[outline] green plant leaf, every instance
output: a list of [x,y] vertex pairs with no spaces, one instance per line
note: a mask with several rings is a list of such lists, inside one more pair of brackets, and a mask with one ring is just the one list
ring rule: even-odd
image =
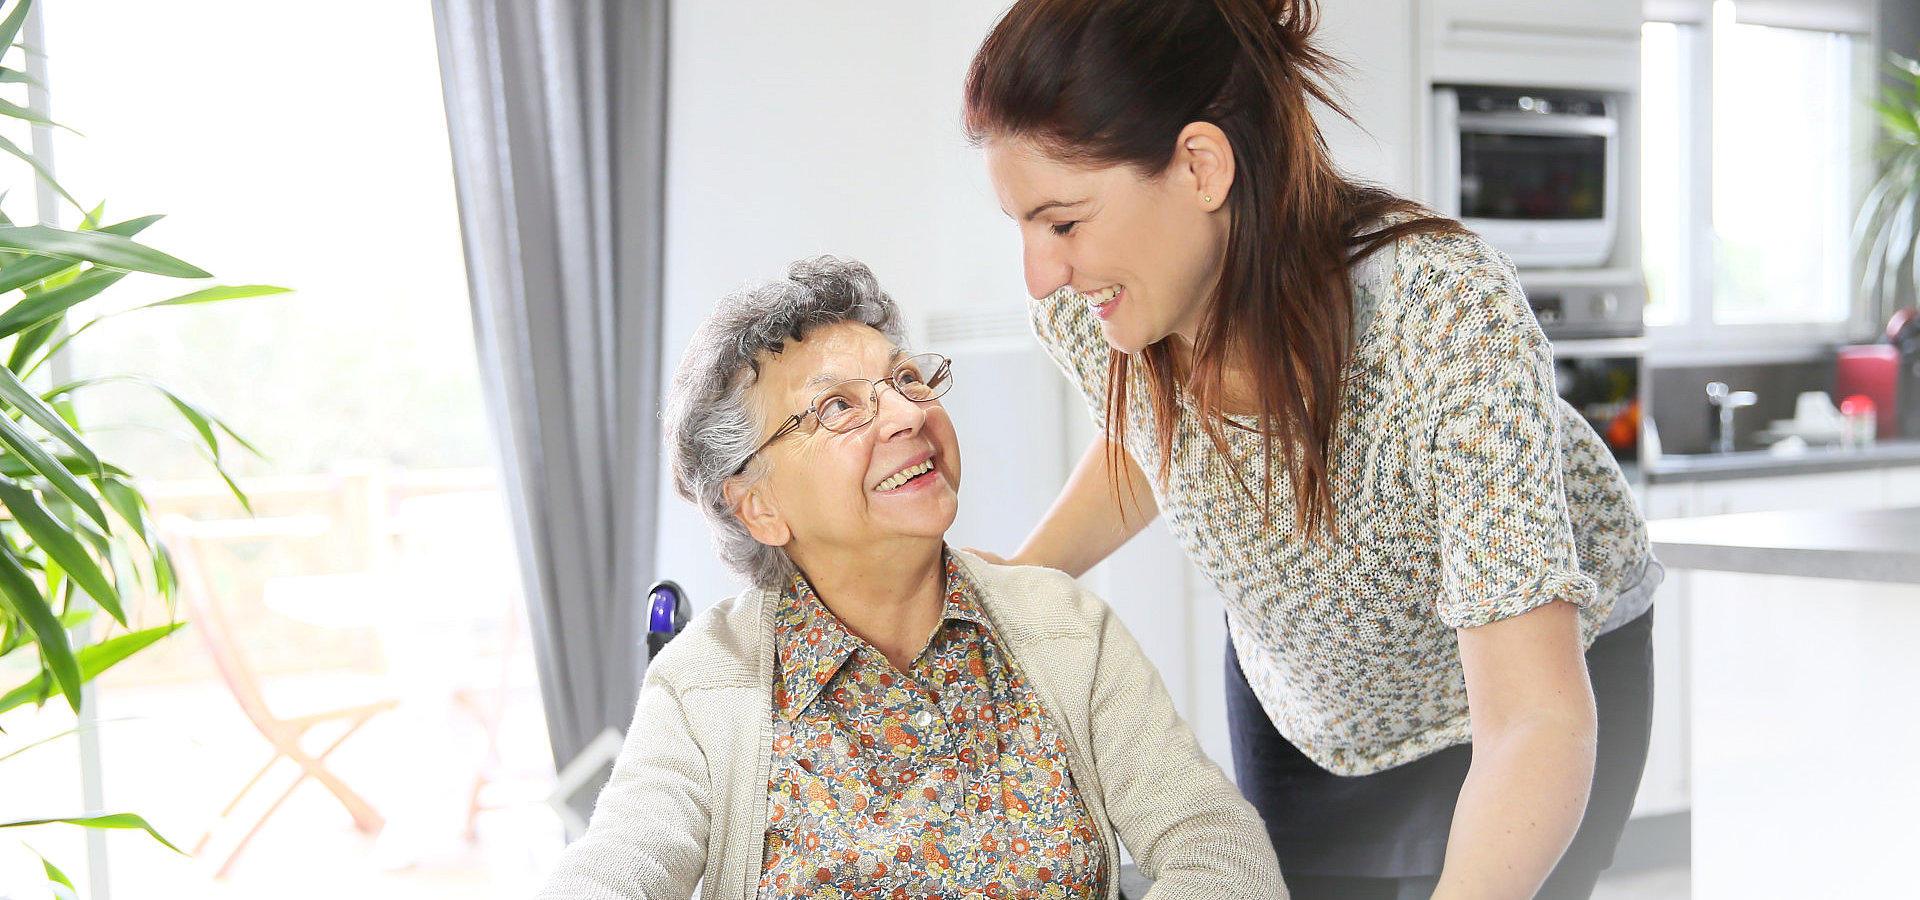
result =
[[12,141],[0,135],[0,150],[12,155],[25,162],[56,192],[77,210],[84,213],[86,208],[63,187],[58,182],[51,171],[47,169],[35,155],[21,148]]
[[0,314],[0,337],[12,335],[64,314],[68,309],[97,295],[128,274],[121,271],[95,268],[82,273],[70,284],[31,295]]
[[248,451],[261,458],[266,458],[265,454],[235,431],[232,427],[218,417],[178,395],[164,385],[150,378],[137,375],[115,375],[81,379],[57,386],[42,394],[43,399],[51,400],[55,397],[95,385],[111,383],[126,383],[143,385],[163,395],[201,436],[207,448],[217,459],[220,455],[219,444],[215,429],[226,434]]
[[104,230],[91,232],[71,231],[37,226],[0,226],[0,247],[47,256],[89,261],[104,267],[176,277],[195,278],[212,277],[207,272],[169,255]]
[[32,579],[10,551],[0,554],[0,602],[34,632],[44,667],[52,673],[54,680],[75,712],[79,711],[81,700],[80,691],[82,680],[80,668],[66,634],[53,610]]
[[[35,855],[39,857],[50,884],[64,887],[66,897],[77,897],[77,891],[69,878],[58,867],[35,851]],[[56,888],[56,896],[60,893]]]
[[62,823],[100,829],[132,829],[145,831],[157,841],[183,855],[187,855],[162,836],[140,816],[129,813],[111,813],[68,817],[20,820],[5,822],[0,822],[0,828]]
[[26,107],[21,106],[0,98],[0,114],[38,125],[61,128],[71,132],[72,130]]
[[67,259],[27,255],[10,254],[0,268],[0,292],[11,291],[43,280],[65,271],[78,267],[80,263]]
[[77,537],[54,518],[33,493],[9,482],[0,481],[0,500],[33,541],[53,559],[82,590],[123,626],[128,625],[118,592]]
[[234,285],[230,286],[216,286],[141,306],[135,309],[143,309],[204,303],[272,295],[291,292],[291,288],[269,285]]
[[35,87],[42,87],[41,83],[24,72],[16,69],[0,68],[0,83],[23,83]]
[[[0,475],[16,479],[24,479],[34,477],[38,472],[16,457],[5,453],[0,453]],[[55,459],[71,472],[79,476],[94,477],[97,472],[88,461],[67,455],[56,455]],[[125,477],[128,473],[109,462],[101,461],[99,471],[107,475]]]
[[[135,653],[186,626],[187,622],[174,622],[166,625],[149,628],[114,637],[80,649],[76,657],[83,682],[92,679]],[[39,676],[12,689],[0,698],[0,712],[4,712],[47,695],[50,687],[46,673],[42,672]]]
[[65,737],[77,734],[89,726],[83,725],[67,729],[26,744],[0,756],[0,762],[21,754],[35,747],[44,745]]
[[97,501],[88,493],[65,467],[8,417],[0,416],[0,442],[8,447],[37,474],[48,481],[61,496],[85,512],[104,529],[111,527]]
[[[68,259],[32,255],[20,256],[5,254],[15,257],[15,261],[0,266],[0,293],[32,284],[78,267],[79,261]],[[165,217],[160,215],[151,215],[92,230],[124,237],[131,237]],[[89,213],[89,219],[95,222],[103,206]],[[0,216],[0,224],[8,224],[4,218]]]
[[101,479],[96,483],[103,497],[122,519],[141,532],[142,540],[149,540],[150,536],[143,527],[146,519],[146,508],[144,499],[139,492],[118,478],[107,477]]
[[0,48],[7,48],[12,46],[26,20],[31,4],[31,0],[21,0],[7,16],[4,20],[0,20]]
[[47,433],[71,449],[77,457],[88,462],[97,474],[101,473],[100,462],[96,454],[62,417],[44,401],[16,378],[11,370],[0,368],[0,399],[18,409],[28,418],[45,429]]
[[54,317],[20,333],[16,340],[7,364],[8,369],[15,372],[31,372],[33,367],[29,365],[33,357],[59,330],[64,317]]

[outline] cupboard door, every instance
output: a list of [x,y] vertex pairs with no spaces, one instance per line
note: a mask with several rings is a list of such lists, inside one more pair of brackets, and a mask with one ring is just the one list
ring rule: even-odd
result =
[[1886,469],[1884,489],[1885,505],[1889,507],[1899,507],[1920,506],[1920,465]]
[[1882,508],[1887,505],[1884,487],[1885,477],[1882,469],[1696,482],[1692,515],[1706,515],[1798,509],[1863,509]]

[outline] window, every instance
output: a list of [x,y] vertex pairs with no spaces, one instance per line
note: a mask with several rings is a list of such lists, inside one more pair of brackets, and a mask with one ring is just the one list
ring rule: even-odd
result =
[[1844,338],[1860,313],[1848,234],[1866,149],[1858,137],[1865,114],[1860,73],[1869,42],[1840,32],[1759,24],[1735,18],[1735,3],[1714,3],[1710,20],[1688,25],[1652,21],[1643,26],[1642,107],[1643,256],[1650,293],[1647,320],[1659,345],[1696,349],[1766,345],[1803,347]]
[[[109,319],[70,345],[72,376],[139,371],[220,413],[267,455],[257,459],[227,443],[229,470],[252,497],[253,515],[238,507],[190,446],[169,436],[184,426],[166,402],[132,384],[104,384],[75,402],[102,458],[136,471],[155,513],[194,520],[172,552],[202,573],[176,613],[193,625],[98,678],[89,771],[99,773],[106,809],[139,813],[184,850],[207,838],[197,860],[174,853],[138,832],[113,831],[90,861],[81,832],[61,825],[0,837],[0,897],[15,896],[5,854],[23,838],[74,877],[80,895],[155,898],[346,896],[358,899],[530,897],[563,845],[559,820],[544,801],[554,778],[504,506],[498,496],[474,355],[431,12],[427,4],[348,0],[317,16],[303,6],[240,0],[43,2],[53,115],[85,136],[56,135],[59,180],[90,204],[105,198],[108,222],[166,212],[140,240],[215,272],[221,282],[287,284],[297,293]],[[26,750],[5,769],[8,811],[64,813],[85,809],[78,742],[71,738]],[[0,754],[75,724],[58,703],[0,714]],[[316,766],[386,821],[383,830],[284,757],[266,770],[270,739],[297,729]],[[190,290],[133,276],[92,302],[104,313]],[[176,614],[153,597],[129,591],[127,613],[137,624],[158,625]],[[31,186],[16,174],[9,213],[31,221]],[[347,710],[377,709],[356,732]],[[311,727],[263,722],[328,715]],[[229,815],[221,809],[261,773]]]
[[1680,182],[1683,119],[1680,91],[1656,87],[1677,88],[1683,81],[1682,40],[1688,37],[1678,25],[1652,21],[1643,26],[1642,85],[1642,161],[1643,261],[1649,294],[1644,318],[1649,326],[1671,325],[1685,321],[1688,305],[1684,299],[1688,274],[1684,269],[1683,221],[1684,205]]
[[1851,38],[1838,34],[1728,23],[1715,26],[1713,71],[1713,226],[1715,238],[1713,313],[1717,323],[1845,321],[1851,292],[1848,275],[1849,137]]

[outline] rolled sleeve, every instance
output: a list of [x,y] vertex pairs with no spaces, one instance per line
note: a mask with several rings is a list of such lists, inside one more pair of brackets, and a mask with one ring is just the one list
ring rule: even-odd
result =
[[1439,618],[1455,628],[1474,627],[1523,613],[1555,599],[1588,608],[1596,601],[1596,586],[1581,570],[1563,481],[1561,431],[1550,348],[1509,271],[1490,267],[1463,275],[1449,295],[1429,370],[1427,472],[1442,574],[1442,591],[1436,602]]

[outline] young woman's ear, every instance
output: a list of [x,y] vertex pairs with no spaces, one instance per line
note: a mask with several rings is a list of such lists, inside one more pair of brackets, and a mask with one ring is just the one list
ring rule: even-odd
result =
[[1173,168],[1183,180],[1183,188],[1191,192],[1195,201],[1204,211],[1211,212],[1223,207],[1234,180],[1235,164],[1233,149],[1222,129],[1210,122],[1193,122],[1184,127],[1176,139],[1177,144],[1173,160]]
[[765,479],[742,475],[728,480],[723,486],[723,493],[736,516],[756,540],[770,546],[783,546],[791,540],[791,530],[780,513],[770,486]]

